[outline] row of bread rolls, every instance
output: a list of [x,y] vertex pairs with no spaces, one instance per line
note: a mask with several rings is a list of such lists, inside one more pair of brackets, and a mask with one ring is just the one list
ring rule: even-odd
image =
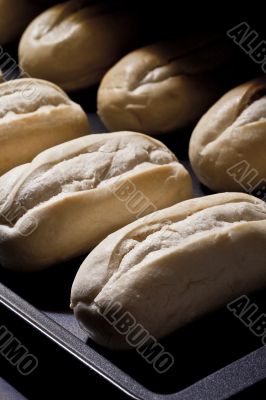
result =
[[[112,349],[132,348],[132,342],[128,339],[130,334],[137,338],[141,331],[142,340],[136,340],[134,346],[142,346],[148,343],[151,335],[158,340],[188,323],[242,295],[266,287],[266,203],[249,195],[237,193],[224,193],[185,201],[163,210],[158,211],[129,225],[110,235],[93,250],[82,264],[73,283],[71,294],[71,306],[77,319],[93,340],[102,345]],[[243,84],[225,94],[200,120],[193,133],[190,143],[189,154],[192,166],[199,179],[210,188],[217,191],[230,190],[244,191],[241,183],[228,173],[228,169],[244,160],[255,173],[265,199],[266,167],[265,157],[266,143],[266,102],[265,97],[266,79],[264,77]],[[119,102],[122,96],[128,97],[128,91],[119,87],[120,93],[116,93]],[[119,114],[114,106],[114,115],[113,122]],[[104,96],[100,91],[98,99],[102,100]],[[107,75],[107,79],[114,71],[115,67]],[[137,121],[142,124],[143,119],[135,118]],[[140,111],[145,116],[145,108]],[[121,332],[120,319],[123,327]]]
[[[266,196],[266,164],[265,160],[266,146],[266,80],[265,76],[242,84],[232,89],[222,97],[208,110],[208,106],[213,103],[219,92],[219,86],[211,74],[214,62],[207,60],[210,53],[210,44],[205,45],[195,54],[190,52],[180,57],[174,57],[180,50],[177,42],[147,47],[133,52],[116,64],[105,76],[98,91],[98,112],[104,122],[109,129],[116,130],[122,126],[152,134],[163,133],[186,127],[202,116],[192,133],[189,149],[189,155],[193,170],[201,182],[214,191],[236,190],[245,191],[245,186],[237,178],[227,171],[243,161],[254,171],[256,180],[254,186],[262,187]],[[226,53],[220,54],[221,61],[218,56],[221,49],[214,47],[213,52],[214,59],[218,66],[223,59],[226,63]]]
[[[19,59],[22,70],[32,77],[49,80],[68,91],[88,87],[99,82],[107,70],[124,54],[139,43],[147,40],[143,32],[147,27],[147,22],[144,17],[140,17],[138,8],[129,10],[119,1],[106,1],[92,2],[85,0],[72,0],[56,5],[46,10],[35,18],[29,25],[22,36],[19,47]],[[133,85],[138,87],[138,80],[143,73],[148,80],[160,79],[162,84],[169,74],[176,79],[176,87],[181,96],[189,96],[190,100],[196,95],[197,88],[202,90],[202,94],[195,103],[195,115],[199,114],[204,107],[200,103],[201,99],[206,108],[221,92],[221,87],[217,74],[227,80],[232,72],[235,53],[235,49],[226,38],[208,34],[194,35],[183,37],[177,44],[174,40],[155,44],[138,50],[125,58],[122,65],[118,64],[111,75],[113,79],[118,71],[122,80],[125,65],[129,64],[136,70]],[[1,14],[5,12],[5,7],[11,7],[8,0],[2,0],[0,7]],[[18,15],[13,13],[13,26],[18,26]],[[5,24],[0,20],[3,31],[7,31]],[[230,66],[230,70],[224,71],[220,70],[226,66]],[[185,117],[190,121],[194,120],[192,115]],[[162,87],[158,91],[163,93],[167,89]],[[32,0],[25,0],[25,3],[32,4]],[[6,42],[0,36],[0,43]],[[175,123],[173,127],[167,129],[176,129]],[[157,129],[150,128],[154,133]],[[160,71],[154,70],[159,66]],[[99,112],[101,107],[99,98]]]
[[[115,64],[102,79],[98,94],[98,113],[107,128],[111,131],[133,130],[151,134],[163,133],[190,126],[198,120],[224,91],[224,82],[232,74],[233,52],[227,40],[218,36],[202,35],[196,38],[190,37],[146,46],[127,55]],[[113,64],[136,37],[138,33],[135,14],[131,15],[119,7],[115,8],[106,3],[89,4],[85,1],[70,1],[50,8],[35,19],[25,31],[20,44],[20,63],[23,69],[32,76],[50,80],[69,90],[86,87],[99,82],[107,69]],[[255,157],[257,151],[263,151],[265,147],[265,139],[263,134],[252,135],[252,145],[256,151],[247,151],[249,140],[243,140],[242,131],[259,130],[263,132],[263,122],[242,125],[241,118],[234,122],[231,130],[226,127],[226,134],[219,135],[219,139],[207,146],[201,143],[220,122],[214,118],[227,119],[228,111],[238,96],[248,96],[246,92],[261,91],[260,86],[265,86],[265,79],[260,79],[237,88],[221,99],[207,114],[197,126],[193,134],[190,146],[190,159],[194,170],[201,181],[213,190],[243,190],[242,186],[228,174],[227,170],[241,158],[246,160],[258,171],[261,182],[266,174],[262,157]],[[262,99],[251,108],[256,113],[256,109],[265,110]],[[223,107],[227,108],[223,116],[220,111]],[[238,136],[234,133],[239,122]],[[234,136],[234,145],[231,146],[231,140]],[[250,111],[244,109],[244,116]],[[243,101],[240,107],[246,107]],[[90,39],[93,33],[94,41]],[[261,119],[256,114],[254,118]]]
[[[235,190],[243,191],[243,186],[227,170],[244,160],[256,173],[256,182],[261,186],[265,185],[266,167],[265,161],[266,139],[266,99],[265,95],[266,85],[266,78],[262,77],[241,85],[228,92],[203,116],[193,131],[190,142],[189,155],[192,166],[200,181],[214,191]],[[89,133],[90,129],[86,114],[79,105],[70,100],[66,94],[58,87],[50,82],[34,79],[21,79],[0,84],[0,176],[15,166],[31,161],[40,152],[55,145]]]
[[[158,339],[207,312],[215,309],[235,297],[265,285],[266,207],[264,202],[248,195],[237,193],[225,193],[176,203],[192,196],[191,178],[175,157],[161,142],[144,135],[131,132],[119,132],[111,134],[91,135],[65,143],[44,151],[29,164],[18,166],[0,178],[0,263],[4,267],[21,271],[35,271],[84,253],[95,247],[80,268],[72,287],[71,304],[77,318],[96,342],[111,348],[119,349],[127,347],[126,339],[102,316],[113,304],[118,304],[151,334]],[[136,217],[123,197],[128,194],[128,182],[135,191],[142,193],[159,210],[128,225]],[[172,204],[170,208],[160,209]]]
[[[104,77],[98,93],[98,112],[108,128],[122,132],[88,136],[89,126],[85,112],[54,84],[40,79],[25,79],[0,85],[0,191],[0,264],[7,268],[23,271],[36,271],[85,253],[95,247],[81,266],[72,288],[71,305],[77,317],[95,341],[111,348],[123,348],[127,346],[125,339],[102,317],[108,307],[117,302],[157,339],[237,296],[265,285],[266,207],[264,201],[239,193],[225,193],[192,200],[192,188],[190,175],[165,145],[145,135],[124,130],[138,130],[152,135],[175,130],[192,124],[206,112],[194,130],[190,144],[190,157],[193,168],[201,181],[214,190],[242,190],[226,173],[227,169],[244,158],[257,170],[261,178],[265,178],[265,78],[246,83],[232,90],[220,99],[211,109],[206,111],[222,93],[222,84],[228,75],[227,66],[233,61],[231,51],[220,39],[201,37],[197,41],[189,39],[152,45],[133,52],[123,58]],[[136,17],[103,2],[90,4],[85,1],[70,1],[47,10],[33,21],[25,31],[19,49],[20,63],[24,70],[36,78],[47,79],[70,91],[97,84],[105,73],[131,45],[139,34],[135,26]],[[139,196],[146,207],[137,210]],[[33,84],[38,94],[37,99],[29,86]]]
[[[77,318],[95,341],[110,348],[121,349],[128,347],[125,337],[106,321],[104,314],[114,304],[119,304],[122,311],[130,315],[152,335],[159,339],[207,312],[211,311],[240,295],[265,286],[266,212],[266,203],[251,196],[238,193],[225,193],[176,203],[192,196],[191,180],[188,173],[164,145],[151,137],[131,132],[119,132],[111,134],[91,135],[62,144],[47,150],[36,157],[31,164],[20,165],[0,178],[0,264],[8,268],[31,271],[41,269],[81,254],[95,247],[84,262],[78,272],[72,287],[71,304]],[[129,181],[135,191],[140,192],[159,210],[128,225],[136,216],[124,201]],[[170,208],[160,209],[173,204]]]
[[[141,219],[112,234],[93,250],[81,266],[73,284],[71,296],[71,305],[77,318],[93,340],[109,348],[119,349],[131,347],[125,336],[115,327],[117,320],[112,325],[105,316],[109,312],[115,314],[117,310],[114,306],[119,304],[119,316],[125,315],[131,321],[124,331],[134,331],[136,324],[132,324],[132,318],[152,335],[159,339],[208,312],[214,310],[240,295],[265,286],[266,226],[266,206],[264,202],[247,195],[230,193],[189,200]],[[210,91],[196,93],[197,77],[190,82],[191,76],[186,77],[177,62],[172,70],[161,56],[167,47],[152,46],[133,52],[111,69],[103,80],[98,95],[98,111],[106,125],[115,129],[121,124],[132,127],[137,126],[145,131],[165,132],[180,127],[186,126],[203,113],[192,116],[190,106],[200,104],[204,110]],[[258,178],[265,186],[266,170],[265,154],[266,146],[266,104],[265,97],[266,79],[264,77],[244,84],[228,92],[204,115],[194,130],[190,143],[190,158],[192,166],[199,179],[210,188],[217,191],[230,190],[243,190],[243,186],[227,173],[228,169],[243,160],[258,172]],[[179,88],[190,105],[180,101]],[[184,90],[183,81],[190,83],[189,90]],[[160,62],[151,59],[157,56],[160,51]],[[175,114],[176,110],[182,111],[180,119]],[[170,79],[175,81],[171,87]],[[174,87],[176,95],[170,90]]]
[[[238,193],[219,194],[174,204],[191,196],[191,181],[187,172],[177,161],[174,155],[158,141],[141,134],[123,132],[102,135],[92,135],[59,145],[40,154],[31,164],[21,165],[0,178],[0,263],[5,267],[22,271],[38,270],[86,252],[92,247],[96,247],[83,263],[77,275],[72,288],[71,305],[78,319],[96,342],[111,348],[123,348],[128,346],[123,337],[102,317],[107,308],[117,302],[154,336],[158,339],[207,312],[215,309],[237,295],[265,286],[266,206],[264,202],[251,196]],[[135,215],[123,200],[123,192],[127,192],[128,181],[159,209],[171,204],[176,205],[156,212],[125,226],[129,222],[135,220]],[[124,227],[108,236],[120,226]]]
[[[80,106],[71,101],[59,86],[39,78],[46,78],[69,90],[89,86],[98,82],[108,68],[121,54],[125,47],[130,47],[138,35],[138,29],[132,29],[137,17],[108,2],[90,3],[86,1],[70,1],[52,7],[39,16],[29,25],[20,42],[20,64],[24,71],[38,78],[11,81],[0,86],[3,101],[0,105],[2,129],[0,133],[1,148],[0,213],[1,217],[0,234],[0,260],[2,265],[11,269],[28,270],[41,269],[86,252],[111,232],[136,218],[125,203],[121,208],[121,200],[113,194],[112,188],[119,184],[126,185],[128,181],[134,186],[136,194],[141,193],[150,203],[151,207],[143,210],[143,214],[165,207],[192,196],[192,186],[189,174],[170,151],[159,142],[136,133],[128,133],[88,136],[68,142],[72,139],[88,134],[90,130],[87,118]],[[160,195],[163,187],[166,194]]]

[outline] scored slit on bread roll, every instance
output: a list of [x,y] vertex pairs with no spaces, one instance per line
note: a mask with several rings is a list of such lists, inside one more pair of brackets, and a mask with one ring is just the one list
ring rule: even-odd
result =
[[110,235],[91,252],[81,266],[72,285],[71,304],[76,317],[89,333],[90,337],[98,343],[110,348],[119,349],[130,346],[125,339],[125,335],[119,333],[115,326],[115,316],[111,316],[111,321],[104,317],[114,305],[120,305],[120,317],[126,312],[151,335],[158,339],[172,332],[187,323],[220,306],[240,295],[266,285],[266,206],[264,202],[249,195],[238,193],[223,193],[189,200],[151,214],[134,222]]
[[15,166],[31,161],[38,153],[48,148],[69,140],[88,134],[90,130],[88,119],[85,113],[79,105],[75,103],[57,86],[49,82],[41,80],[24,78],[3,83],[0,86],[0,176]]
[[0,179],[0,243],[0,264],[5,267],[22,271],[38,270],[79,255],[86,253],[113,231],[143,215],[192,197],[192,184],[189,174],[167,147],[160,142],[144,135],[132,132],[89,135],[54,147],[38,155],[31,163],[9,172]]
[[229,74],[226,68],[233,60],[234,56],[231,48],[226,41],[215,36],[201,35],[197,37],[177,38],[153,44],[136,50],[125,56],[107,72],[102,81],[98,93],[98,113],[107,128],[113,131],[124,129],[137,130],[150,134],[164,133],[186,127],[196,121],[223,92],[225,76],[232,75],[232,67]]
[[139,18],[135,12],[128,12],[122,1],[102,1],[72,0],[51,7],[36,18],[28,27],[22,37],[19,47],[19,61],[21,66],[30,76],[50,80],[68,91],[84,88],[97,84],[108,69],[127,51],[131,49],[140,34],[140,30],[138,26]]
[[189,147],[189,156],[194,171],[201,182],[214,191],[234,190],[250,192],[262,188],[261,198],[266,195],[266,77],[264,76],[243,84],[229,91],[209,109],[196,126],[192,134]]

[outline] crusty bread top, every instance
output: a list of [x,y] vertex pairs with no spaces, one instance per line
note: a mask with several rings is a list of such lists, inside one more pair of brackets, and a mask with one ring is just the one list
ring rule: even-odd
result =
[[[251,170],[257,174],[257,178],[250,184],[255,186],[259,183],[263,184],[266,172],[264,151],[265,153],[266,139],[265,131],[266,127],[266,77],[261,77],[243,84],[229,91],[214,104],[199,121],[194,130],[191,137],[189,147],[189,156],[193,169],[203,184],[215,191],[222,191],[226,190],[238,191],[248,190],[252,188],[244,184],[245,178],[251,182]],[[227,171],[231,168],[239,163],[245,163],[250,166],[249,177],[247,173],[234,177]]]
[[[180,76],[184,75],[191,76],[210,73],[217,68],[225,65],[232,56],[232,52],[229,46],[223,41],[216,37],[209,38],[205,34],[196,39],[193,37],[180,40],[175,39],[156,43],[136,50],[130,53],[120,60],[105,76],[101,85],[101,90],[120,89],[127,89],[136,93],[141,90],[141,86],[159,83],[174,76]],[[119,81],[119,87],[116,86]]]
[[16,183],[24,171],[26,171],[28,164],[23,164],[12,169],[0,177],[0,209],[4,204],[7,198],[14,187]]
[[[69,35],[72,29],[75,29],[77,23],[82,23],[82,22],[105,13],[109,13],[114,12],[114,7],[112,7],[112,2],[99,2],[94,3],[87,0],[74,0],[55,5],[39,16],[33,23],[35,27],[32,38],[46,43],[57,42],[58,40],[62,40],[62,33],[65,32],[65,35]],[[43,22],[38,24],[38,21]]]
[[136,14],[128,12],[121,1],[106,1],[94,2],[83,0],[71,0],[53,6],[42,13],[29,24],[21,39],[19,47],[19,58],[21,67],[30,75],[46,79],[55,82],[66,89],[71,90],[96,84],[102,77],[108,68],[119,59],[126,49],[131,48],[139,34],[140,29],[136,23],[140,19]]
[[112,282],[118,279],[121,274],[136,266],[145,260],[145,262],[155,261],[167,251],[176,249],[180,246],[187,244],[187,242],[198,240],[203,236],[225,228],[228,228],[234,224],[244,222],[253,221],[266,220],[266,207],[264,204],[259,206],[252,203],[243,201],[236,204],[232,203],[214,206],[195,212],[184,219],[168,221],[156,224],[146,229],[132,232],[123,239],[116,248],[116,254],[115,263],[118,269],[112,277]]
[[26,78],[6,82],[0,85],[0,122],[6,122],[6,119],[11,119],[20,115],[37,112],[48,107],[56,107],[74,104],[62,89],[50,82],[38,79]]
[[249,195],[238,193],[223,193],[184,201],[166,209],[157,211],[132,223],[110,235],[93,250],[82,265],[76,277],[72,291],[72,303],[70,307],[74,308],[79,301],[89,303],[93,301],[104,292],[108,293],[121,276],[127,274],[133,269],[139,269],[154,262],[154,268],[158,267],[161,258],[173,252],[182,251],[183,247],[198,241],[202,238],[209,237],[211,241],[221,232],[227,232],[230,236],[230,228],[243,225],[253,221],[266,221],[266,206],[264,202]]
[[260,123],[265,121],[266,105],[266,77],[264,76],[243,84],[231,90],[227,93],[209,109],[209,110],[200,120],[193,133],[192,139],[203,146],[218,139],[222,134],[226,134],[227,129],[229,129],[254,123]]
[[[41,153],[26,167],[17,169],[19,176],[13,178],[16,183],[8,195],[0,190],[0,195],[6,196],[4,201],[0,199],[0,210],[6,207],[6,203],[15,209],[19,205],[23,213],[17,217],[19,218],[27,211],[41,204],[73,193],[100,188],[122,176],[126,177],[154,166],[177,163],[176,157],[161,142],[144,135],[132,132],[118,132],[111,134],[99,134],[86,136],[51,148]],[[0,178],[0,186],[5,185],[6,175]],[[0,223],[6,224],[5,219],[0,218]]]

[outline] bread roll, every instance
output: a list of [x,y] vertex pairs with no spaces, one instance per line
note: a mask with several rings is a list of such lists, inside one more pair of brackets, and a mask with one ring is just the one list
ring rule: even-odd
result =
[[2,72],[0,68],[0,83],[4,82],[4,77]]
[[264,77],[250,81],[235,88],[227,93],[211,107],[198,123],[193,132],[190,143],[189,154],[191,163],[194,170],[201,182],[214,191],[253,191],[264,187],[264,195],[266,195],[266,165],[265,161],[266,153],[266,77]]
[[216,71],[230,61],[232,54],[231,49],[221,40],[203,37],[199,39],[177,39],[166,42],[162,42],[147,46],[132,52],[120,60],[103,78],[98,93],[98,113],[107,128],[114,131],[123,129],[138,130],[150,134],[163,133],[186,127],[199,118],[222,93],[220,78],[225,75],[222,71],[219,78]]
[[0,0],[0,44],[3,45],[19,38],[28,24],[42,9],[40,5],[37,1],[31,0]]
[[0,176],[15,166],[31,161],[39,152],[58,144],[81,136],[89,133],[89,125],[87,117],[85,113],[79,105],[70,100],[66,94],[58,87],[51,83],[41,80],[24,78],[24,79],[9,81],[0,85]]
[[19,58],[21,66],[30,76],[49,80],[54,82],[68,91],[88,87],[98,83],[108,68],[118,60],[127,49],[131,47],[138,33],[138,28],[136,24],[136,17],[124,11],[112,2],[89,2],[85,0],[72,0],[55,6],[44,12],[33,21],[26,30],[21,40],[19,48]]
[[[128,347],[125,334],[119,334],[114,325],[125,312],[135,321],[131,328],[139,324],[157,339],[161,338],[202,315],[224,305],[230,300],[255,289],[260,288],[266,284],[266,206],[264,202],[246,194],[236,193],[224,193],[185,201],[166,209],[158,211],[131,224],[110,235],[93,250],[81,266],[74,281],[71,296],[71,305],[76,317],[89,333],[90,337],[98,343],[107,347],[117,349]],[[108,315],[114,324],[108,323],[105,317],[109,307],[113,307],[113,312]],[[114,306],[118,304],[121,308],[115,317]],[[130,331],[129,327],[124,332]]]
[[143,215],[176,203],[192,196],[192,186],[189,174],[172,153],[162,143],[138,133],[120,132],[121,133],[91,135],[62,144],[45,151],[37,156],[31,163],[12,171],[0,179],[0,242],[0,266],[23,271],[38,270],[87,252],[113,231]]

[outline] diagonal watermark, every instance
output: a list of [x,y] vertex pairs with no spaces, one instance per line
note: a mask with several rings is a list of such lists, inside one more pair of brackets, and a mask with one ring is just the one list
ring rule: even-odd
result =
[[30,353],[28,349],[20,342],[6,326],[2,325],[0,328],[0,355],[4,357],[11,365],[15,367],[20,374],[25,376],[29,375],[34,372],[38,366],[38,361],[37,357]]
[[123,337],[126,342],[130,347],[135,349],[138,353],[147,363],[151,364],[155,371],[160,374],[166,373],[174,364],[175,360],[172,354],[166,351],[162,345],[139,323],[137,322],[135,317],[128,311],[123,310],[122,304],[117,301],[109,303],[108,307],[103,309],[94,301],[97,311],[117,333]]
[[260,312],[259,307],[254,303],[245,295],[241,295],[241,296],[231,302],[227,305],[227,309],[234,314],[234,316],[240,320],[252,333],[261,339],[263,345],[266,345],[266,314]]
[[234,42],[237,45],[256,63],[260,65],[263,72],[266,73],[266,41],[260,38],[258,32],[251,28],[247,22],[242,22],[227,31],[227,34]]
[[227,169],[227,174],[232,177],[235,182],[239,184],[244,191],[249,194],[252,194],[257,197],[266,202],[266,179],[262,178],[263,179],[259,178],[259,173],[256,169],[251,166],[249,162],[245,160],[241,160],[234,165]]

